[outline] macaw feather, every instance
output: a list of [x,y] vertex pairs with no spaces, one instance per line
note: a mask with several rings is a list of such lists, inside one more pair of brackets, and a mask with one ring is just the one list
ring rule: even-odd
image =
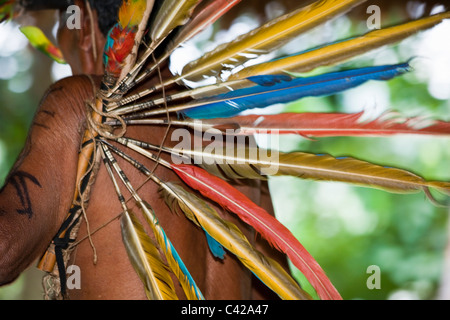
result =
[[[368,67],[328,73],[310,77],[302,77],[292,78],[286,75],[262,76],[257,76],[249,78],[255,85],[251,87],[236,90],[210,97],[194,100],[184,104],[156,109],[130,117],[125,117],[124,120],[130,120],[138,116],[147,117],[164,114],[168,112],[177,112],[181,115],[195,119],[209,119],[223,117],[232,117],[244,111],[256,108],[263,108],[274,104],[291,102],[306,97],[314,97],[335,94],[347,89],[358,86],[370,80],[386,81],[410,71],[409,63]],[[112,113],[116,115],[122,115],[128,113],[133,113],[145,107],[152,107],[144,105],[120,108]]]
[[185,79],[191,81],[203,80],[204,76],[218,76],[221,72],[224,66],[236,66],[241,64],[248,59],[244,55],[257,53],[259,54],[266,53],[277,48],[303,33],[339,14],[343,13],[366,0],[347,0],[343,1],[333,0],[317,1],[308,6],[301,8],[277,18],[252,31],[237,38],[231,42],[220,45],[210,52],[205,54],[199,59],[189,63],[184,67],[179,79]]
[[25,27],[20,27],[20,31],[26,36],[29,41],[31,45],[51,58],[55,61],[61,64],[65,64],[66,63],[63,57],[62,53],[59,48],[54,45],[42,31],[42,30],[37,27],[33,26],[23,26]]
[[[123,70],[125,66],[129,66],[135,62],[127,59],[135,59],[141,36],[146,25],[147,19],[151,11],[153,4],[153,0],[149,1],[143,0],[124,0],[119,10],[118,17],[118,21],[108,34],[104,54],[104,63],[107,74],[118,80],[123,77],[123,73],[129,73]],[[136,54],[132,55],[133,50]]]
[[216,0],[212,1],[203,1],[197,6],[196,11],[192,16],[191,20],[183,26],[179,32],[177,32],[176,36],[169,45],[169,52],[171,51],[170,48],[174,48],[187,41],[191,39],[209,26],[210,26],[220,18],[231,9],[235,6],[241,2],[241,0]]
[[118,16],[120,25],[124,28],[127,27],[131,29],[137,29],[143,18],[147,7],[147,2],[143,0],[124,0],[122,5],[119,10]]
[[292,300],[300,300],[310,299],[309,295],[301,289],[295,281],[276,261],[264,256],[251,245],[243,233],[232,223],[224,220],[205,202],[176,184],[170,182],[166,183],[161,182],[160,187],[166,201],[172,208],[174,202],[181,206],[182,211],[188,210],[188,218],[198,224],[212,237],[233,254],[267,286],[276,293],[283,299]]
[[280,103],[286,103],[306,97],[314,97],[335,94],[340,92],[360,85],[370,80],[389,80],[410,71],[410,67],[408,63],[401,64],[369,67],[333,72],[305,78],[300,77],[291,79],[285,75],[282,79],[278,76],[274,82],[274,76],[270,77],[273,82],[268,82],[268,76],[257,76],[248,79],[258,84],[257,86],[237,90],[209,98],[200,99],[190,103],[194,107],[185,109],[180,113],[185,116],[197,119],[208,119],[220,117],[230,117],[244,111],[256,108],[260,108]]
[[4,21],[8,21],[14,18],[15,14],[16,14],[14,8],[16,0],[7,0],[6,1],[2,1],[0,4],[0,23],[3,23]]
[[[117,152],[118,150],[103,140],[101,145],[103,158],[107,171],[110,176],[119,199],[125,212],[129,212],[126,203],[115,178],[112,172],[113,167],[120,178],[135,200],[137,205],[141,210],[145,219],[151,228],[161,251],[163,252],[169,268],[177,278],[188,300],[204,300],[203,296],[182,260],[161,226],[150,205],[141,199],[129,180],[118,164],[111,152],[111,148]],[[118,153],[127,160],[134,162],[133,166],[138,164],[141,169],[145,169],[149,172],[146,168],[124,153]],[[142,271],[138,272],[142,279]],[[141,225],[137,222],[138,227]]]
[[261,75],[277,74],[282,71],[299,72],[303,73],[311,71],[319,67],[334,65],[378,48],[398,42],[405,39],[418,32],[431,28],[446,19],[450,18],[450,12],[445,12],[398,25],[377,30],[371,31],[364,35],[337,42],[304,52],[247,67],[229,76],[226,80],[231,81],[241,79],[245,79],[252,76]]
[[151,28],[151,32],[150,36],[153,42],[159,43],[162,40],[166,38],[168,34],[172,32],[176,27],[183,25],[188,21],[191,16],[193,11],[197,5],[202,1],[200,0],[167,0],[163,2],[163,3],[156,16]]
[[171,165],[174,170],[187,185],[198,191],[205,197],[214,201],[219,204],[224,208],[238,215],[239,218],[251,226],[265,238],[270,244],[286,254],[297,268],[301,271],[312,284],[321,299],[326,300],[337,300],[342,299],[341,297],[320,266],[288,229],[266,211],[252,202],[248,197],[225,181],[213,175],[198,167],[190,165]]
[[178,298],[175,291],[168,266],[164,264],[158,251],[151,239],[146,233],[143,227],[132,212],[125,211],[122,216],[121,221],[122,238],[129,257],[132,264],[144,285],[148,299],[153,300],[177,300]]
[[216,21],[242,0],[216,0],[211,2],[203,1],[196,7],[190,20],[185,24],[181,28],[176,34],[175,38],[171,40],[162,56],[158,58],[158,60],[142,72],[140,74],[131,85],[136,85],[144,80],[155,71],[154,70],[170,57],[174,50],[198,34]]
[[159,223],[153,211],[147,203],[141,202],[139,205],[143,212],[145,218],[147,222],[151,227],[154,233],[160,248],[164,252],[168,265],[179,281],[188,300],[204,300],[204,297],[179,255]]
[[421,117],[404,118],[393,112],[387,112],[374,119],[364,119],[364,111],[350,114],[342,113],[284,113],[268,115],[245,115],[228,118],[220,118],[202,121],[200,124],[191,120],[175,121],[174,125],[196,128],[200,128],[204,131],[212,129],[220,129],[224,134],[241,135],[266,134],[296,134],[308,137],[360,136],[387,136],[405,134],[432,135],[437,136],[450,136],[450,123],[444,121],[432,120]]

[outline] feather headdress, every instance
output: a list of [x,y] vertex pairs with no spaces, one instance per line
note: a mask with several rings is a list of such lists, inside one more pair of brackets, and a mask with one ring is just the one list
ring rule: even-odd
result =
[[[180,74],[161,77],[159,83],[148,88],[137,87],[148,77],[155,74],[175,49],[217,20],[240,1],[221,0],[203,1],[198,0],[164,1],[161,6],[154,6],[151,0],[125,0],[118,14],[118,21],[109,34],[105,52],[105,74],[101,96],[97,100],[92,122],[100,126],[120,127],[136,125],[174,126],[203,131],[211,130],[220,135],[240,135],[251,136],[256,133],[284,134],[293,133],[308,137],[339,136],[363,136],[405,134],[450,135],[450,124],[441,120],[424,123],[415,118],[404,118],[390,113],[369,121],[360,121],[361,114],[314,113],[310,114],[240,115],[244,111],[313,96],[331,95],[357,86],[368,81],[386,81],[412,71],[408,63],[366,67],[303,77],[297,74],[336,64],[371,50],[400,41],[412,34],[432,27],[450,16],[450,12],[441,13],[288,56],[248,66],[246,62],[261,54],[269,53],[303,33],[361,4],[365,0],[321,0],[283,15],[228,43],[220,45],[184,67]],[[204,299],[202,294],[167,235],[158,223],[158,215],[131,184],[114,157],[122,157],[157,185],[170,208],[181,212],[197,227],[203,231],[215,255],[221,257],[225,251],[231,253],[272,290],[284,299],[310,299],[309,295],[277,263],[256,250],[238,227],[218,214],[205,200],[217,204],[252,227],[275,248],[283,252],[309,281],[321,299],[341,299],[340,294],[320,266],[292,233],[275,218],[227,182],[236,179],[266,179],[270,176],[287,175],[308,179],[338,181],[403,193],[424,191],[431,199],[429,188],[450,195],[450,183],[428,180],[405,170],[387,167],[352,158],[299,152],[283,153],[260,148],[222,145],[211,148],[183,148],[155,145],[128,137],[125,129],[119,136],[93,126],[86,132],[80,158],[78,180],[86,174],[88,161],[97,153],[103,158],[123,208],[121,223],[123,240],[131,261],[142,282],[148,297],[152,299],[176,299],[171,273],[175,275],[189,299]],[[185,187],[161,179],[131,156],[126,150],[132,150],[170,169],[185,183]],[[138,219],[123,200],[116,175],[131,193],[156,241],[152,242]],[[185,163],[170,163],[158,157],[161,152],[179,156]],[[186,83],[200,81],[206,77],[214,77],[216,83],[191,87]],[[174,85],[178,85],[175,91],[165,92]],[[73,200],[80,200],[77,190]]]

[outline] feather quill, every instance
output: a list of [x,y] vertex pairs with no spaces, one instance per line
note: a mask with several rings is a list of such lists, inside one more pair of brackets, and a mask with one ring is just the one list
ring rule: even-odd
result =
[[[167,203],[176,202],[181,208],[183,212],[188,212],[187,217],[195,220],[195,223],[200,224],[205,231],[232,253],[264,283],[282,298],[290,300],[305,299],[310,299],[309,295],[301,289],[298,285],[291,277],[276,261],[264,256],[251,245],[239,229],[233,224],[224,220],[209,206],[203,201],[176,184],[170,183],[165,183],[161,181],[159,183]],[[169,206],[173,207],[173,203]]]
[[258,206],[242,193],[223,180],[212,175],[198,167],[190,165],[171,165],[174,170],[186,184],[198,191],[204,196],[216,202],[226,209],[236,214],[245,222],[254,228],[258,232],[273,246],[287,254],[293,263],[306,277],[311,283],[322,299],[326,300],[330,299],[334,300],[341,299],[339,294],[325,274],[321,267],[286,227],[282,225],[279,221],[262,208]]
[[278,47],[304,32],[324,22],[337,15],[349,10],[360,3],[364,2],[364,0],[347,0],[343,1],[331,0],[321,0],[275,19],[252,31],[239,37],[233,41],[219,46],[211,52],[205,54],[201,58],[186,65],[177,81],[183,79],[194,81],[202,80],[204,76],[211,75],[215,76],[220,73],[224,66],[236,66],[242,64],[246,59],[245,54],[266,53]]
[[365,35],[338,42],[315,49],[267,62],[249,66],[229,76],[227,81],[235,81],[239,79],[245,79],[252,76],[275,74],[285,71],[304,73],[311,71],[319,67],[333,65],[378,48],[398,42],[409,37],[413,34],[430,28],[442,22],[442,20],[450,18],[450,12],[445,12],[395,26],[369,32]]

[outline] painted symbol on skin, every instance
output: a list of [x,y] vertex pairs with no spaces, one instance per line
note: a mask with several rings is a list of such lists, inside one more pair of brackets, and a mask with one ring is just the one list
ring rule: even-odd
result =
[[31,200],[29,195],[28,188],[26,180],[28,180],[39,187],[42,188],[38,180],[32,175],[26,172],[22,171],[18,171],[11,176],[10,179],[11,184],[15,187],[17,194],[20,199],[23,208],[17,209],[17,213],[21,215],[27,215],[30,220],[33,215]]

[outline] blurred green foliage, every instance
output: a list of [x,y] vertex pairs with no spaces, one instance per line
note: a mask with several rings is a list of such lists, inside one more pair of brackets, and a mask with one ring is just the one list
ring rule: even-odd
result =
[[[448,241],[448,209],[433,205],[423,193],[403,195],[365,188],[354,187],[339,183],[316,182],[287,177],[270,179],[270,186],[278,219],[289,227],[321,265],[345,299],[437,299],[444,272],[444,254]],[[429,179],[450,180],[450,139],[438,137],[326,138],[309,140],[296,136],[287,136],[280,140],[280,149],[286,151],[298,150],[316,153],[327,153],[337,156],[351,156],[380,164],[408,169]],[[355,112],[374,108],[378,113],[387,109],[395,110],[404,115],[423,115],[449,121],[450,100],[433,97],[430,93],[430,78],[424,77],[419,63],[419,71],[385,83],[369,83],[345,93],[323,98],[309,98],[287,105],[283,110],[291,112]],[[22,147],[40,97],[44,89],[15,93],[10,90],[12,78],[0,80],[0,186]],[[404,61],[416,54],[416,50],[430,34],[425,33],[391,48],[385,48],[345,63],[339,68],[356,67]],[[342,19],[324,28],[300,38],[294,47],[298,51],[328,41],[367,31],[362,24],[352,24],[348,20]],[[0,289],[0,299],[21,299],[28,289],[25,278],[21,277],[14,285]],[[366,282],[370,275],[366,269],[372,265],[379,266],[381,273],[381,289],[369,289]],[[294,271],[295,276],[310,291],[309,286],[298,271]],[[39,83],[42,73],[33,73],[34,81]],[[384,97],[388,97],[387,105],[379,105]],[[349,101],[358,108],[349,106]],[[316,72],[328,71],[323,68]]]

